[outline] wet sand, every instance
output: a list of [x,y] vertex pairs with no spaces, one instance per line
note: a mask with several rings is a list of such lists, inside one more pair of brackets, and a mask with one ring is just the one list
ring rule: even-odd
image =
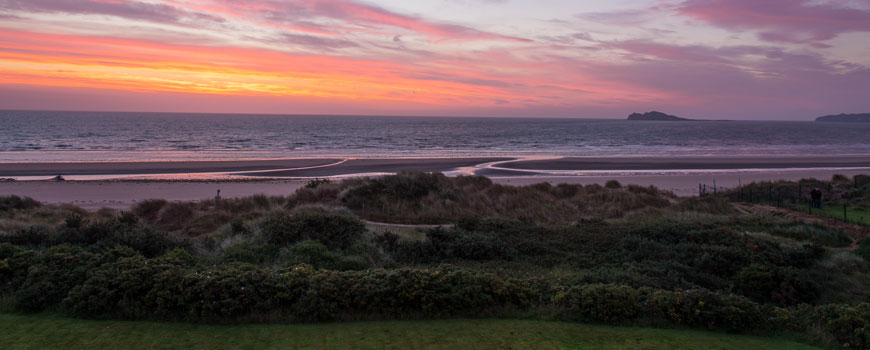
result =
[[265,160],[144,162],[89,162],[67,163],[0,163],[0,177],[77,176],[101,176],[105,179],[112,176],[137,175],[220,174],[236,176],[292,178],[394,173],[405,170],[414,170],[432,172],[449,172],[462,168],[479,175],[492,176],[516,176],[541,175],[569,175],[564,172],[605,171],[701,170],[849,168],[870,168],[870,156],[845,156],[817,157],[676,157],[662,158],[644,157],[614,158],[590,157],[570,157],[546,159],[520,159],[508,157],[434,158],[365,158],[359,159],[325,158]]
[[734,169],[774,169],[797,168],[827,168],[870,167],[870,156],[837,156],[831,157],[814,156],[810,157],[670,157],[666,158],[656,157],[613,157],[609,158],[595,157],[568,157],[553,159],[531,160],[522,160],[500,163],[499,168],[523,170],[553,170],[576,171],[605,170],[690,170],[707,169],[711,170]]
[[[60,172],[71,179],[78,175],[91,181],[0,181],[0,195],[28,196],[40,201],[54,204],[69,203],[89,209],[110,208],[125,209],[145,199],[161,198],[173,201],[195,201],[214,197],[219,188],[224,199],[257,194],[288,195],[306,184],[310,177],[342,177],[370,174],[394,173],[403,170],[436,171],[452,175],[479,174],[489,176],[497,183],[523,185],[541,182],[583,184],[603,184],[609,180],[617,180],[624,184],[651,185],[685,196],[697,195],[699,183],[707,185],[708,191],[712,191],[713,179],[719,188],[731,188],[754,181],[793,180],[813,177],[826,180],[835,174],[870,174],[870,157],[853,156],[849,157],[790,157],[632,158],[565,158],[518,160],[514,158],[486,157],[474,158],[300,159],[236,161],[64,163],[0,164],[0,176],[32,176],[36,179],[47,179]],[[129,174],[142,176],[137,180]],[[91,178],[86,175],[106,175]],[[200,178],[190,182],[189,178]]]
[[405,170],[412,170],[430,172],[444,172],[465,167],[471,167],[486,163],[511,160],[516,158],[494,158],[408,158],[386,159],[350,159],[336,165],[316,168],[292,170],[272,171],[253,173],[242,173],[238,175],[281,177],[300,177],[333,176],[355,174],[384,173],[394,173]]
[[[28,196],[45,203],[58,204],[72,204],[93,210],[105,207],[116,209],[126,209],[145,199],[161,198],[171,201],[194,201],[213,198],[219,188],[222,198],[235,198],[258,194],[287,196],[307,183],[308,179],[262,180],[252,181],[65,181],[61,182],[45,181],[24,181],[0,182],[0,195],[11,195]],[[491,177],[497,183],[519,186],[542,182],[580,184],[603,184],[610,180],[616,180],[626,185],[654,186],[684,196],[698,195],[698,183],[706,184],[711,193],[714,179],[719,188],[731,188],[754,181],[791,180],[814,177],[828,180],[834,173],[852,176],[856,174],[870,174],[869,169],[843,170],[785,170],[768,171],[684,174],[564,176],[503,176]]]
[[91,162],[47,163],[0,163],[0,177],[74,175],[97,175],[168,174],[236,172],[314,167],[334,164],[343,160],[342,158],[317,158],[313,159],[301,158],[299,159],[252,160],[202,161],[173,161],[151,162]]
[[0,163],[0,177],[51,176],[59,175],[68,176],[177,174],[230,173],[234,175],[269,177],[308,177],[376,173],[393,173],[404,170],[414,170],[432,172],[445,172],[458,168],[498,161],[507,161],[517,159],[506,157],[478,157],[474,158],[434,158],[346,159],[340,158],[261,160],[209,161],[136,162],[88,162],[66,163]]

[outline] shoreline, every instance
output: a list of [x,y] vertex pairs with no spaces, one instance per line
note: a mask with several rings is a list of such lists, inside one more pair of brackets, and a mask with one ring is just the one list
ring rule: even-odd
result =
[[[0,195],[26,196],[48,204],[72,204],[91,210],[106,208],[125,210],[146,199],[165,199],[169,201],[196,201],[213,198],[219,189],[222,198],[235,198],[259,194],[288,196],[313,178],[329,178],[336,180],[352,177],[385,175],[404,170],[441,172],[448,176],[483,175],[500,184],[520,186],[537,183],[602,184],[612,179],[626,185],[655,186],[682,196],[697,196],[699,183],[711,188],[715,180],[719,189],[731,188],[751,182],[816,178],[828,179],[835,174],[850,176],[870,173],[870,156],[835,156],[831,157],[694,157],[651,158],[513,157],[439,158],[320,158],[236,161],[160,162],[26,163],[0,163],[0,178],[14,177],[14,181],[0,181]],[[68,181],[49,181],[56,173],[58,168],[78,172],[86,175],[63,175]],[[10,176],[8,174],[44,174],[53,169],[48,175]],[[684,166],[690,161],[700,165],[693,167]]]
[[[251,178],[247,179],[187,180],[133,180],[51,181],[20,181],[0,182],[0,195],[11,195],[26,196],[47,204],[72,204],[91,211],[105,208],[127,210],[139,202],[149,199],[164,199],[168,201],[197,201],[214,198],[219,189],[222,198],[237,198],[260,194],[272,196],[288,196],[306,185],[310,179],[300,178]],[[713,174],[704,173],[663,175],[659,174],[644,175],[542,176],[494,176],[490,178],[493,182],[506,185],[521,186],[544,182],[555,184],[563,183],[584,185],[595,184],[603,185],[610,180],[616,180],[625,185],[654,186],[683,197],[698,195],[698,184],[706,184],[711,192],[714,180],[719,189],[734,188],[740,183],[744,184],[761,181],[794,180],[809,178],[829,179],[834,174],[853,176],[859,174],[870,174],[870,169],[840,170],[817,169],[813,170],[794,170],[784,169],[778,171],[756,172],[732,172]]]
[[618,173],[635,172],[645,173],[657,172],[678,173],[682,172],[753,171],[775,171],[789,169],[830,169],[835,170],[870,169],[870,156],[752,157],[561,157],[528,157],[360,158],[308,158],[252,160],[187,161],[129,162],[96,162],[0,163],[0,178],[10,178],[18,180],[34,180],[47,179],[59,175],[75,180],[104,180],[129,178],[177,180],[184,178],[205,180],[227,178],[236,180],[266,178],[282,179],[291,178],[332,177],[388,174],[406,170],[501,177],[514,176],[596,176],[608,172]]

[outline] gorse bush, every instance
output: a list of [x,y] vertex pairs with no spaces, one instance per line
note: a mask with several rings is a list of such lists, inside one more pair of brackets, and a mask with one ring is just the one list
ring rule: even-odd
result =
[[[754,332],[802,332],[833,341],[849,349],[866,349],[869,331],[865,325],[870,321],[870,304],[781,307],[755,302],[745,297],[701,289],[668,290],[612,284],[591,284],[567,285],[554,280],[501,277],[497,275],[448,266],[430,269],[409,269],[346,271],[317,270],[305,264],[282,268],[263,268],[248,264],[231,263],[214,266],[204,265],[184,250],[174,250],[150,260],[130,249],[118,247],[94,253],[76,247],[60,246],[41,252],[28,251],[5,244],[0,246],[0,276],[17,309],[33,311],[51,309],[78,316],[135,319],[150,318],[207,322],[291,320],[314,321],[382,318],[484,316],[516,313],[553,315],[562,319],[625,325],[654,323],[707,329]],[[24,277],[14,277],[17,269],[27,270]],[[317,247],[317,242],[305,243]]]
[[346,249],[361,237],[366,230],[365,226],[361,221],[350,214],[332,210],[322,207],[303,207],[296,210],[291,214],[274,213],[261,223],[261,231],[266,240],[276,245],[285,246],[304,240],[317,240],[331,249]]
[[[864,288],[870,279],[870,243],[862,242],[853,255],[850,235],[823,223],[807,223],[785,218],[740,214],[721,196],[683,199],[647,186],[555,185],[543,183],[520,187],[499,185],[481,176],[448,177],[438,174],[410,172],[388,177],[352,179],[302,188],[288,198],[261,196],[189,202],[145,201],[125,213],[107,209],[92,213],[73,207],[12,205],[0,214],[0,304],[15,310],[58,312],[75,316],[213,322],[268,321],[319,321],[360,319],[503,316],[535,317],[630,325],[659,325],[760,333],[803,333],[845,348],[866,349],[870,307],[860,303],[870,297]],[[364,222],[355,215],[374,221],[453,224],[432,228]],[[855,186],[845,180],[831,186]]]
[[282,249],[279,260],[286,265],[294,266],[301,264],[306,264],[319,269],[325,269],[342,271],[351,270],[363,270],[369,267],[369,263],[361,257],[345,255],[330,251],[325,245],[318,241],[312,240],[301,241],[288,248]]
[[818,297],[818,286],[798,270],[790,267],[780,267],[768,265],[752,264],[740,270],[734,277],[735,291],[759,301],[775,303],[781,305],[794,305],[800,303],[813,303]]

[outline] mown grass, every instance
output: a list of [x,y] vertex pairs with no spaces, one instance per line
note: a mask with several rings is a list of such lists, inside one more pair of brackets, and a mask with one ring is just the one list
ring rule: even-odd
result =
[[786,338],[772,338],[701,331],[607,326],[545,321],[480,319],[474,320],[397,321],[308,324],[201,325],[136,321],[102,321],[73,319],[43,314],[30,315],[0,314],[0,331],[4,349],[43,349],[47,348],[80,349],[434,349],[720,349],[818,349]]
[[845,219],[842,205],[834,204],[827,204],[822,208],[814,208],[810,209],[806,207],[796,206],[790,206],[791,209],[808,213],[819,216],[835,219],[841,221],[863,225],[870,226],[870,211],[860,211],[852,209],[847,206]]

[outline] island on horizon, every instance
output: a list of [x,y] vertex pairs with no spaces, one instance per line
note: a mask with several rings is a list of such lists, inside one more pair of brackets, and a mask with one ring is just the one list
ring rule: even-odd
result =
[[633,113],[627,117],[628,120],[649,121],[694,121],[694,119],[683,118],[656,111],[651,111],[646,113]]
[[842,122],[859,123],[863,123],[870,122],[870,113],[866,113],[848,114],[842,113],[838,115],[831,115],[823,116],[816,118],[815,122]]

